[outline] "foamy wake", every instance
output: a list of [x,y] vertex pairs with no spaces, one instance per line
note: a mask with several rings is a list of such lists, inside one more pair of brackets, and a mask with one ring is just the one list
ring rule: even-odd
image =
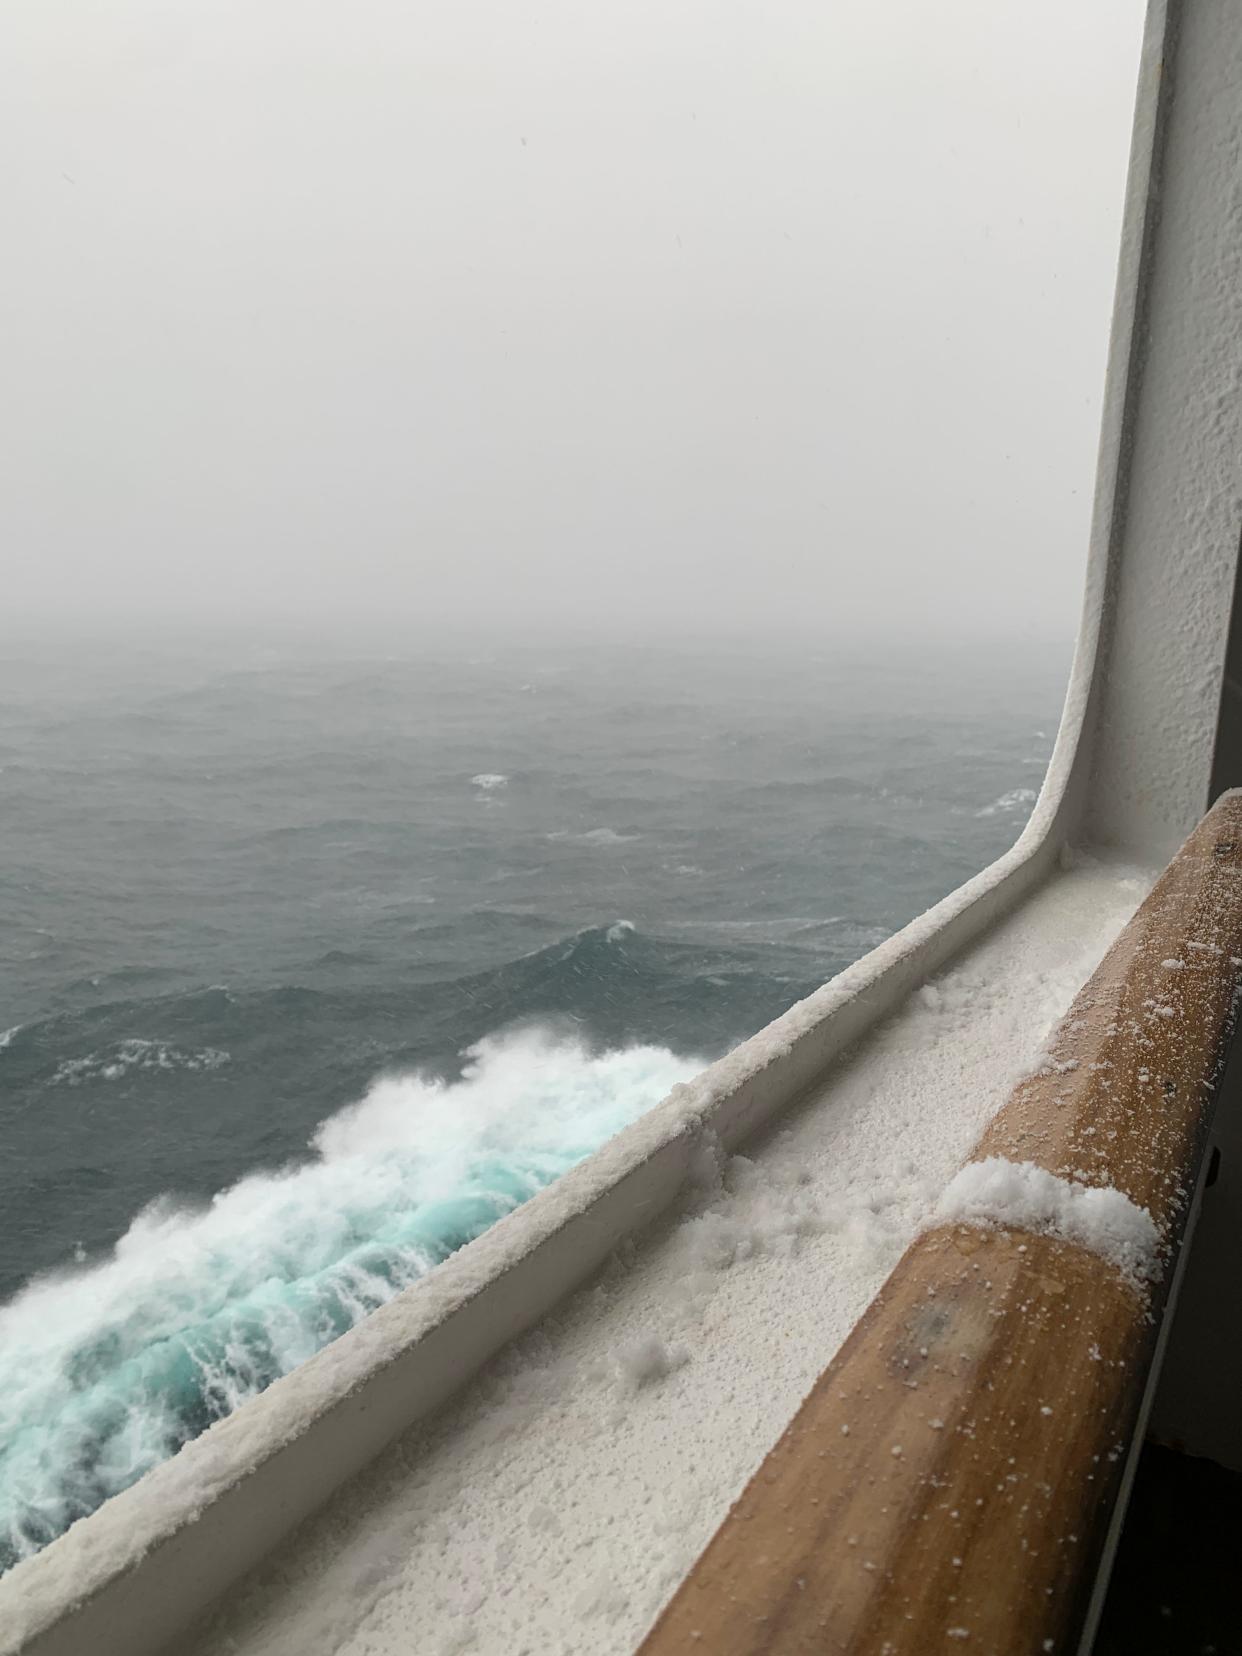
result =
[[0,1312],[0,1568],[33,1551],[248,1398],[307,1358],[582,1158],[702,1066],[661,1048],[639,1047],[593,1056],[581,1045],[539,1029],[487,1039],[471,1050],[462,1079],[450,1085],[420,1076],[387,1077],[316,1130],[307,1164],[249,1177],[196,1210],[162,1199],[138,1216],[106,1262],[36,1281]]

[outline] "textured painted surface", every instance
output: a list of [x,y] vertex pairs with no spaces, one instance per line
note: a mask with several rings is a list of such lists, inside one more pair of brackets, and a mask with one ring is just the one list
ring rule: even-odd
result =
[[[1205,809],[1242,516],[1242,113],[1242,36],[1231,0],[1199,0],[1170,8],[1176,15],[1161,179],[1151,204],[1156,216],[1146,279],[1140,281],[1139,340],[1132,429],[1121,439],[1127,460],[1111,517],[1120,538],[1100,673],[1100,727],[1095,739],[1086,838],[1143,849],[1165,860]],[[1121,263],[1138,263],[1148,220],[1134,202]]]

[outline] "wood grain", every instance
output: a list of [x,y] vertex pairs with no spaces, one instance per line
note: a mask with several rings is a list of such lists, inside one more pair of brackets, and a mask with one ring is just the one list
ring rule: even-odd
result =
[[719,1656],[817,1652],[854,1656],[916,1656],[939,1651],[1014,1656],[1074,1649],[1144,1386],[1175,1250],[1231,1035],[1242,946],[1242,795],[1227,795],[1196,830],[1073,1004],[1036,1073],[1020,1083],[974,1153],[1033,1162],[1079,1182],[1114,1185],[1152,1212],[1167,1240],[1161,1280],[1142,1292],[1104,1258],[1070,1242],[1024,1230],[944,1226],[917,1237],[641,1645],[645,1656],[703,1650]]

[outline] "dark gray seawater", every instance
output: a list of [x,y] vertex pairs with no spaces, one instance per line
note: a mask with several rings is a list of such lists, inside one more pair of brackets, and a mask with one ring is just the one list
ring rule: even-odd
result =
[[35,1548],[416,1277],[657,1100],[670,1085],[756,1029],[994,858],[1016,838],[1042,779],[1063,695],[1068,651],[1027,645],[911,651],[514,647],[324,656],[257,648],[11,650],[0,669],[0,1300],[0,1479],[0,1567]]

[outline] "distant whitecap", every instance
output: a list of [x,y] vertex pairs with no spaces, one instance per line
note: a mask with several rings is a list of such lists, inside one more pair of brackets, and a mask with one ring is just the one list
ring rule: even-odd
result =
[[577,833],[567,830],[555,830],[545,836],[550,841],[568,841],[600,845],[612,845],[628,843],[638,838],[638,835],[621,833],[610,827],[601,827]]
[[62,1060],[51,1079],[51,1084],[77,1086],[97,1080],[112,1081],[120,1079],[136,1071],[196,1071],[213,1070],[229,1062],[230,1053],[214,1048],[184,1051],[164,1041],[130,1038],[80,1058]]
[[975,812],[976,818],[984,818],[1004,814],[1016,814],[1023,811],[1028,811],[1037,798],[1036,790],[1029,788],[1017,788],[1004,794],[990,804]]
[[472,785],[488,792],[503,788],[509,783],[509,777],[503,774],[495,773],[480,773],[471,778]]

